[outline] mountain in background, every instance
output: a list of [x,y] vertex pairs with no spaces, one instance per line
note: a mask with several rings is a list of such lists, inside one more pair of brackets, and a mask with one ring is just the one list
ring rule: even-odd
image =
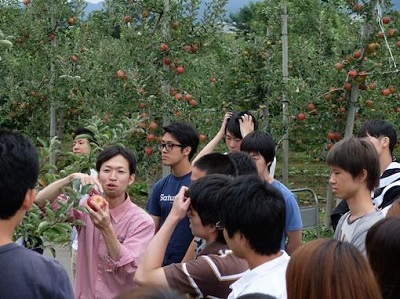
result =
[[[258,2],[261,0],[229,0],[225,8],[227,11],[227,16],[228,16],[232,13],[236,13],[240,11],[241,8],[247,5],[252,2]],[[98,3],[96,4],[88,2],[87,1],[87,6],[85,10],[85,15],[88,16],[92,11],[101,10],[103,7],[103,2]],[[204,10],[205,10],[206,4],[205,2],[202,2],[200,6],[200,14],[201,16]]]
[[[249,4],[252,2],[258,2],[262,0],[229,0],[225,8],[227,11],[227,16],[228,18],[230,14],[236,13],[240,11],[240,9]],[[86,16],[91,12],[97,10],[101,10],[103,7],[103,2],[102,2],[95,4],[88,2],[87,1],[87,6],[85,10],[85,14]],[[398,10],[400,9],[400,0],[394,0],[393,3],[393,9]],[[200,11],[200,15],[202,14],[206,6],[206,5],[203,1],[201,4]]]

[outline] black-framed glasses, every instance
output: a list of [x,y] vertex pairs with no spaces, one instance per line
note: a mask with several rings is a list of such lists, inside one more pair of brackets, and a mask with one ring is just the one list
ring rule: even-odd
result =
[[224,224],[220,221],[218,221],[215,226],[218,230],[223,230],[225,228]]
[[159,146],[160,150],[163,150],[165,148],[168,152],[173,150],[173,149],[175,146],[183,148],[187,147],[185,146],[180,144],[168,143],[160,143]]

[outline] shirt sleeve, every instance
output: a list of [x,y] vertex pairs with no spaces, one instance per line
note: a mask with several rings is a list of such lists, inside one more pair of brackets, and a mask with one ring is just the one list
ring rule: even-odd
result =
[[154,222],[150,217],[144,220],[134,229],[129,233],[121,245],[120,250],[120,256],[118,261],[114,261],[109,256],[108,261],[108,267],[118,274],[125,275],[135,273],[139,263],[147,247],[155,232],[155,227]]
[[170,287],[179,291],[185,294],[189,294],[195,298],[202,298],[206,296],[206,294],[203,294],[204,289],[215,286],[213,282],[213,278],[215,276],[209,265],[204,258],[200,257],[197,259],[191,261],[187,263],[179,263],[173,264],[163,267],[166,278]]
[[300,211],[296,198],[292,193],[289,193],[289,194],[285,203],[286,205],[286,231],[290,231],[289,232],[298,230],[302,229],[302,223]]

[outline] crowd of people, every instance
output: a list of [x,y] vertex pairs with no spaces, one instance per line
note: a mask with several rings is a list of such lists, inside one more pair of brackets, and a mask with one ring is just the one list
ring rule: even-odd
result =
[[[329,182],[336,197],[342,199],[332,216],[335,234],[333,239],[323,238],[302,244],[302,223],[298,201],[289,188],[274,178],[276,144],[269,133],[260,131],[255,117],[248,111],[227,113],[216,136],[196,155],[199,141],[195,127],[187,123],[175,123],[165,126],[160,146],[163,165],[170,167],[170,174],[156,182],[145,209],[136,205],[127,192],[128,187],[134,183],[137,163],[134,153],[125,146],[110,145],[101,150],[90,173],[73,173],[48,185],[40,191],[35,190],[39,171],[38,153],[27,136],[3,128],[0,132],[0,264],[2,271],[0,298],[187,298],[316,298],[372,298],[400,298],[400,256],[400,165],[392,153],[398,137],[392,125],[382,120],[369,120],[361,126],[357,137],[347,137],[336,143],[328,153],[326,159],[330,172]],[[13,232],[33,203],[43,207],[48,200],[54,204],[65,198],[62,190],[79,178],[81,185],[93,184],[95,192],[105,197],[105,206],[87,203],[87,195],[79,203],[88,210],[72,209],[70,213],[71,220],[81,220],[84,225],[77,226],[71,238],[73,280],[72,284],[64,267],[56,260],[46,257],[13,242]],[[88,155],[97,141],[92,131],[80,128],[74,132],[73,154]],[[226,142],[228,153],[213,152],[222,139]]]

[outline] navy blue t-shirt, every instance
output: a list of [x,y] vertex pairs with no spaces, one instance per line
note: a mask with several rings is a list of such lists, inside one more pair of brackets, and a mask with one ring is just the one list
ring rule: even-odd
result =
[[27,298],[34,299],[50,299],[54,298],[63,299],[73,299],[74,296],[71,283],[66,270],[59,262],[53,259],[43,256],[38,253],[23,247],[14,243],[10,243],[0,247],[0,267],[1,271],[0,284],[0,299],[23,299]]
[[[164,223],[171,210],[175,196],[179,191],[182,186],[189,186],[190,182],[191,173],[189,173],[184,176],[177,177],[172,174],[170,174],[157,182],[153,187],[153,191],[147,203],[146,208],[151,215],[160,217],[160,227]],[[173,263],[180,263],[186,252],[193,238],[189,224],[189,219],[186,215],[178,224],[175,229],[168,244],[168,245],[164,259],[163,266]]]

